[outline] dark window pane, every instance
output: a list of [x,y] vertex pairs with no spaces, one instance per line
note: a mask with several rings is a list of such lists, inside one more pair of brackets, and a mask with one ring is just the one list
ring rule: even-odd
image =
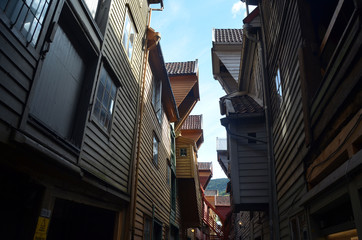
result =
[[103,84],[99,84],[97,95],[97,99],[100,101],[102,101],[103,96],[104,88]]
[[93,114],[98,118],[99,118],[100,108],[101,108],[100,103],[97,99],[96,102],[94,109],[94,113]]
[[106,112],[105,108],[102,107],[101,109],[100,120],[101,124],[104,125],[105,124]]

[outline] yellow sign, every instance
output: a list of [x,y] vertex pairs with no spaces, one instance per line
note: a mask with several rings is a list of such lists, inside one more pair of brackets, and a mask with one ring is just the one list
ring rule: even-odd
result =
[[32,240],[46,240],[47,232],[50,220],[48,219],[50,218],[40,217],[38,219],[36,230],[34,235],[34,239]]

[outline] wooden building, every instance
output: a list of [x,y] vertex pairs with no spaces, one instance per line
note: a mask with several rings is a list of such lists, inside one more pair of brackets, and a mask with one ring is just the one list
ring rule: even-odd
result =
[[200,184],[198,165],[197,152],[203,141],[202,115],[191,115],[184,121],[179,134],[176,139],[176,176],[178,181],[179,199],[180,202],[182,223],[184,229],[200,227],[202,222],[202,196]]
[[[135,151],[140,92],[145,63],[145,43],[150,11],[149,5],[151,1],[109,1],[46,0],[32,1],[5,0],[0,2],[0,147],[2,154],[0,161],[1,215],[5,221],[0,227],[3,239],[125,239],[128,232],[128,219],[131,194],[133,162]],[[151,2],[163,4],[162,0]]]
[[178,120],[178,112],[163,58],[160,43],[150,47],[142,97],[140,120],[136,159],[136,175],[134,200],[133,239],[177,239],[180,232],[180,216],[178,203],[176,197],[176,179],[175,168],[176,164],[175,157],[175,135],[173,129],[173,123]]
[[351,239],[362,238],[362,214],[361,128],[362,85],[361,46],[361,2],[341,0],[327,1],[320,0],[316,1],[246,1],[247,5],[259,6],[244,19],[244,34],[240,68],[239,91],[250,91],[252,79],[260,79],[265,115],[268,149],[268,160],[271,203],[269,210],[271,238],[276,239]]
[[175,132],[178,132],[196,104],[200,100],[199,91],[199,79],[198,60],[196,59],[195,61],[181,62],[176,62],[166,63],[166,68],[170,78],[171,84],[175,98],[180,117],[179,121],[175,125]]

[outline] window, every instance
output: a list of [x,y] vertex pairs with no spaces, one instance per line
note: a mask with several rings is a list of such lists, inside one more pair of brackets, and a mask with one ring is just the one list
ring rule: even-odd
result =
[[187,149],[185,148],[180,148],[180,156],[182,156],[180,157],[187,156]]
[[158,151],[159,141],[157,137],[156,137],[154,133],[153,138],[153,161],[156,166],[158,165]]
[[102,34],[104,34],[106,27],[108,15],[109,10],[111,1],[109,0],[83,0],[88,9],[90,14],[95,21]]
[[0,7],[5,13],[9,19],[11,23],[12,27],[20,31],[25,38],[27,42],[34,46],[36,45],[44,20],[46,14],[51,0],[1,0]]
[[289,222],[291,237],[292,240],[301,240],[308,239],[308,235],[306,218],[303,212],[300,213],[294,216],[289,219]]
[[93,18],[95,18],[98,6],[98,0],[84,0],[88,9],[90,12]]
[[162,111],[161,96],[162,84],[160,80],[155,78],[153,78],[153,84],[152,97],[152,101],[153,107],[157,117],[158,121],[161,122],[162,118]]
[[155,219],[153,222],[153,240],[162,240],[162,223]]
[[281,96],[282,98],[282,87],[280,74],[280,70],[278,67],[277,73],[275,77],[276,91],[280,98]]
[[177,192],[176,187],[177,187],[176,184],[176,176],[174,172],[175,171],[171,171],[171,209],[175,211],[176,209],[176,190]]
[[175,154],[176,156],[175,145],[175,135],[174,131],[173,124],[170,124],[170,129],[171,129],[170,133],[171,137],[170,135],[171,143],[171,166],[174,167],[175,167],[176,163],[176,158]]
[[147,217],[145,217],[144,220],[144,239],[147,240],[151,240],[152,238],[151,232],[152,222],[151,218]]
[[99,123],[108,131],[110,130],[111,122],[114,110],[114,106],[116,95],[117,90],[116,86],[105,69],[102,66],[98,87],[96,99],[93,114],[98,120]]
[[133,50],[133,46],[135,41],[136,33],[134,24],[130,16],[129,10],[127,8],[126,14],[125,21],[123,29],[122,44],[126,51],[127,57],[128,55],[129,60],[131,60]]
[[[171,173],[171,165],[170,167],[169,163],[166,165],[166,177],[167,185],[170,186],[171,184],[170,171]],[[168,159],[167,162],[169,162],[169,161]]]

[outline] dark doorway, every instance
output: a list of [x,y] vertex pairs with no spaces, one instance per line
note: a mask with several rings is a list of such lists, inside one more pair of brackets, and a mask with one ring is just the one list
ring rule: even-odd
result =
[[113,240],[114,224],[116,213],[112,211],[65,200],[61,199],[56,199],[48,232],[47,240],[63,240],[65,239],[70,240],[83,239],[92,240],[92,239]]
[[8,169],[0,164],[1,171],[0,174],[0,212],[2,220],[2,224],[0,224],[1,239],[14,240],[33,239],[34,232],[36,225],[38,216],[40,209],[40,205],[44,189],[42,186],[37,184],[29,177]]

